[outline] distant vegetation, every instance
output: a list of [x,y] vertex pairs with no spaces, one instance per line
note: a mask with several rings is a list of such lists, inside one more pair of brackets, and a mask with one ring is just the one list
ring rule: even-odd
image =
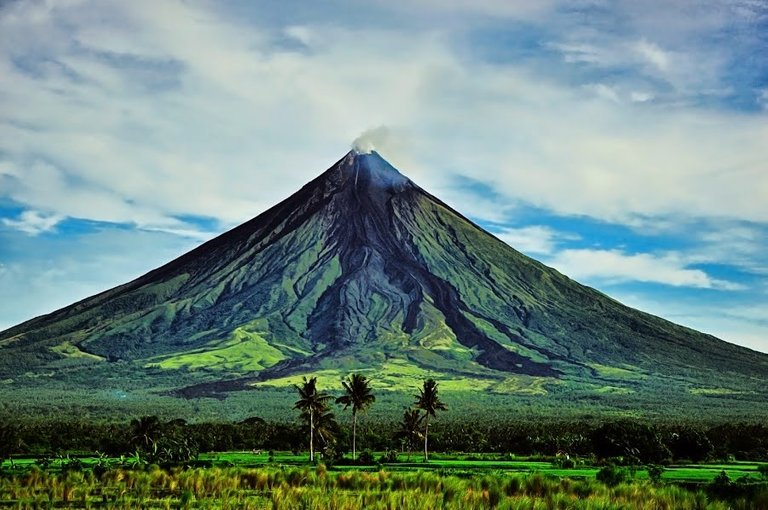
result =
[[[525,420],[521,415],[501,416],[490,412],[486,420],[468,420],[459,413],[451,419],[433,420],[448,408],[439,395],[437,381],[425,379],[411,406],[403,410],[401,422],[369,418],[358,423],[358,414],[369,410],[377,400],[366,377],[353,373],[342,381],[343,394],[335,398],[318,387],[317,378],[304,378],[294,389],[294,409],[299,412],[298,422],[275,422],[253,417],[238,422],[198,423],[144,416],[122,423],[103,423],[73,418],[57,421],[7,421],[0,426],[0,499],[20,508],[47,506],[118,508],[380,508],[429,509],[650,508],[689,509],[768,508],[768,465],[753,462],[768,461],[768,425],[747,423],[710,426],[629,419],[606,421]],[[337,422],[332,403],[351,411],[351,424]],[[411,462],[411,453],[423,441],[424,461]],[[441,453],[429,456],[429,447]]]
[[[504,421],[496,419],[485,423],[442,419],[431,425],[429,443],[433,451],[555,456],[560,451],[574,457],[593,457],[629,465],[712,460],[768,461],[768,424],[735,423],[706,427],[687,424],[652,424],[631,419],[601,424],[589,422],[527,421],[513,415]],[[188,423],[183,420],[160,421],[155,417],[146,417],[123,423],[98,423],[72,417],[64,420],[24,422],[7,421],[0,426],[0,457],[7,459],[12,455],[52,456],[67,452],[90,454],[101,452],[113,456],[130,455],[138,450],[142,454],[189,450],[193,453],[238,450],[255,450],[309,451],[307,430],[297,423],[265,421],[256,417],[233,423]],[[405,452],[414,450],[423,439],[423,425],[416,411],[406,409],[402,422],[372,421],[357,429],[358,439],[368,450],[379,451],[395,450]],[[335,439],[339,451],[351,451],[351,428],[342,424]]]

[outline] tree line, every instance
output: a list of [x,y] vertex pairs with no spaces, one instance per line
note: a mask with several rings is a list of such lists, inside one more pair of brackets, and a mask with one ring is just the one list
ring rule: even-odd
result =
[[[759,423],[728,423],[706,426],[694,422],[658,423],[633,419],[598,421],[531,419],[512,409],[505,413],[490,413],[485,420],[468,420],[457,406],[442,419],[435,421],[438,412],[447,407],[438,396],[438,384],[432,380],[424,381],[410,408],[404,410],[401,421],[381,419],[361,421],[361,416],[376,402],[369,381],[354,373],[342,382],[343,394],[335,398],[319,389],[315,378],[306,379],[296,387],[300,397],[295,405],[300,418],[298,423],[268,421],[254,416],[239,422],[189,423],[180,419],[165,421],[155,416],[144,416],[120,423],[102,423],[76,418],[19,422],[7,417],[0,420],[0,460],[13,455],[47,456],[69,452],[87,454],[128,455],[138,451],[155,460],[184,458],[202,452],[261,449],[298,452],[309,449],[314,458],[316,446],[330,459],[338,459],[351,449],[353,460],[360,460],[360,446],[372,451],[413,450],[423,441],[425,460],[430,449],[439,451],[552,456],[562,451],[574,456],[617,460],[624,463],[663,463],[668,461],[743,460],[768,461],[768,425]],[[350,427],[337,423],[333,411],[333,403],[352,413]],[[300,404],[307,396],[310,404]]]

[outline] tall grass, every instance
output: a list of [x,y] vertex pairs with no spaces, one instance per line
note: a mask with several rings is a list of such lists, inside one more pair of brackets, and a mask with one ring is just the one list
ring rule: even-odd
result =
[[[540,474],[519,475],[504,473],[472,477],[444,475],[429,471],[412,472],[364,471],[328,472],[324,466],[285,469],[276,467],[254,469],[234,468],[214,468],[165,471],[155,466],[142,470],[117,469],[105,472],[99,477],[88,471],[50,474],[35,468],[24,474],[0,479],[0,499],[6,507],[25,509],[72,507],[121,509],[152,508],[270,509],[274,510],[321,509],[351,510],[364,509],[399,509],[408,510],[449,509],[601,510],[626,509],[670,510],[727,509],[727,504],[709,500],[704,493],[691,491],[672,485],[659,487],[645,482],[624,483],[611,488],[594,480],[576,480],[547,477]],[[748,501],[738,501],[738,508],[768,508],[768,497],[763,497],[756,505]]]

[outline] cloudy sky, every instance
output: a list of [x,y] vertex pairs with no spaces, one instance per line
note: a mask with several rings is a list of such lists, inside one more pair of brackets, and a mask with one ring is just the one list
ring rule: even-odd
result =
[[620,1],[501,0],[239,1],[6,0],[0,2],[0,330],[136,277],[268,208],[341,158],[360,134],[401,171],[520,250],[630,305],[768,353],[768,58],[768,4],[760,0]]

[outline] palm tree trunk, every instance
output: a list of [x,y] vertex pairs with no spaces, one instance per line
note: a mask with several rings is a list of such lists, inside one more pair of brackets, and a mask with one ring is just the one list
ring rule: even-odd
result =
[[314,428],[313,411],[310,407],[310,461],[314,463]]
[[357,413],[353,409],[353,462],[356,458],[356,419]]
[[424,441],[424,458],[425,462],[428,461],[428,437],[429,419],[429,415],[427,412],[426,415]]

